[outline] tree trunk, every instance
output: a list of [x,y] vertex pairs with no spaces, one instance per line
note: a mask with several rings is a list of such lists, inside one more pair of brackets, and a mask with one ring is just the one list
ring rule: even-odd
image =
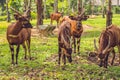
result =
[[107,27],[112,24],[112,18],[111,5],[111,0],[109,0],[108,3],[108,7],[106,15],[106,27]]
[[42,0],[37,0],[36,5],[37,3],[37,28],[38,26],[38,25],[42,25],[43,23],[43,9]]
[[1,3],[1,10],[2,10],[0,14],[3,15],[5,14],[3,13],[5,9],[4,3]]
[[47,14],[46,5],[46,0],[42,0],[44,1],[44,7],[43,11],[44,19],[48,19],[47,18],[46,16],[47,16],[46,12]]
[[9,10],[8,5],[9,0],[6,0],[6,6],[7,18],[7,22],[10,22],[10,14]]
[[94,4],[95,0],[92,0],[92,8],[91,6],[92,15],[94,15]]
[[68,4],[68,9],[67,7],[68,11],[67,9],[67,14],[70,15],[71,9],[71,0],[67,0]]
[[54,12],[58,12],[58,0],[54,0]]
[[104,5],[105,1],[103,0],[101,0],[102,6],[102,17],[105,18],[105,10]]
[[119,13],[119,0],[117,0],[116,11],[114,12]]
[[[64,4],[62,4],[62,9],[61,11],[63,14],[64,10]],[[61,1],[64,2],[64,0]]]
[[78,15],[80,15],[82,10],[82,0],[78,0]]
[[93,1],[89,0],[89,4],[88,13],[90,16],[92,13],[91,9],[92,7],[92,2]]
[[117,6],[119,6],[119,0],[117,0]]

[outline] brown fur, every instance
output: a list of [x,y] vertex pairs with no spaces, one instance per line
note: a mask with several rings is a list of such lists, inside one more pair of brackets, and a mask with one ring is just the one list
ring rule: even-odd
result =
[[[11,52],[12,60],[12,64],[16,64],[19,62],[17,61],[19,50],[20,44],[22,44],[22,45],[25,50],[25,60],[26,58],[27,49],[28,47],[29,56],[31,59],[30,48],[30,44],[31,30],[32,26],[28,20],[23,16],[16,16],[15,18],[17,21],[13,23],[10,24],[7,29],[7,38]],[[14,45],[16,45],[17,46],[16,51],[16,63],[14,63]]]
[[56,20],[57,24],[58,27],[59,20],[62,15],[61,13],[52,13],[50,16],[51,22],[51,26],[53,24],[53,20]]
[[64,64],[66,64],[66,57],[67,57],[69,62],[72,62],[72,57],[71,56],[72,52],[71,43],[70,45],[71,41],[70,42],[71,37],[70,28],[71,30],[70,26],[71,27],[69,22],[66,21],[64,22],[59,26],[58,37],[58,43],[59,47],[58,45],[58,51],[59,57],[58,64],[60,64],[61,55],[64,61]]
[[[106,30],[102,31],[102,32],[99,39],[99,44],[98,55],[100,59],[100,66],[103,66],[107,68],[109,53],[112,52],[113,54],[113,58],[111,63],[113,66],[115,55],[114,47],[117,46],[119,51],[119,56],[120,54],[120,36],[119,38],[120,34],[120,28],[118,28],[118,27],[114,25],[110,25],[107,29],[106,27]],[[110,40],[110,45],[108,49],[106,50],[105,50],[109,42]],[[110,35],[110,39],[109,41],[109,37]],[[120,56],[119,57],[120,59]],[[120,60],[119,61],[120,63]]]
[[[80,49],[79,51],[80,47],[80,43],[81,37],[83,31],[82,20],[87,20],[86,16],[85,18],[83,17],[78,17],[74,16],[76,17],[72,16],[64,16],[60,22],[61,23],[65,21],[68,21],[71,25],[71,36],[73,37],[74,49],[74,53],[76,53],[76,44],[77,46],[78,53],[80,53]],[[77,39],[77,44],[76,42]]]

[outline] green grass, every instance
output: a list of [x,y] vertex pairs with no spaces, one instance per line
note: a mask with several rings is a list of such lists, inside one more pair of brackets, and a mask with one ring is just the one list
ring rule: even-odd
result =
[[[97,16],[96,18],[92,19],[88,19],[87,21],[83,21],[83,25],[84,24],[88,25],[94,28],[86,31],[83,35],[81,39],[81,46],[80,51],[81,49],[81,54],[79,55],[75,54],[71,55],[73,56],[73,61],[70,65],[70,63],[67,63],[64,67],[63,65],[59,66],[58,66],[57,62],[58,56],[55,56],[51,58],[50,56],[57,55],[57,51],[58,47],[57,37],[53,36],[45,37],[32,37],[31,44],[31,48],[32,60],[24,60],[24,51],[22,47],[20,47],[20,49],[18,61],[18,65],[16,66],[11,65],[11,55],[8,44],[6,38],[6,31],[7,25],[10,24],[5,22],[5,21],[0,22],[0,80],[42,80],[42,79],[45,80],[119,80],[120,78],[120,67],[118,66],[109,66],[108,69],[102,68],[101,68],[97,65],[87,60],[87,58],[88,54],[86,52],[90,51],[94,51],[93,44],[94,37],[95,39],[96,37],[97,41],[101,31],[104,29],[105,29],[105,19],[101,18],[101,16]],[[113,24],[120,26],[119,21],[119,19],[120,15],[115,14],[113,18]],[[50,23],[50,19],[46,20],[44,20],[45,25]],[[31,22],[35,27],[36,23],[36,20],[32,20]],[[55,21],[54,24],[56,24]]]

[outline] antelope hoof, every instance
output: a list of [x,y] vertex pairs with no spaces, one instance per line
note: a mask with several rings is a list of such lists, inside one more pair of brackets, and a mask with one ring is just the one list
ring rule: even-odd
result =
[[102,67],[102,64],[99,64],[100,67]]
[[107,65],[104,65],[104,68],[107,68]]

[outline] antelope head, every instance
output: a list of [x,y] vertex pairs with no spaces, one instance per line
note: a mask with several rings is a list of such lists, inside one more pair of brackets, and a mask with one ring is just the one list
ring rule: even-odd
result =
[[83,18],[85,13],[85,9],[83,9],[80,15],[76,16],[70,16],[68,17],[72,20],[76,20],[77,24],[76,22],[76,29],[79,30],[81,29],[82,25],[82,20],[84,20],[84,18]]
[[21,22],[23,27],[28,28],[32,28],[32,26],[27,16],[26,15],[28,14],[25,14],[29,11],[28,10],[22,15],[20,12],[11,7],[10,6],[11,10],[12,10],[17,13],[14,14],[14,18],[20,22]]
[[99,39],[99,48],[97,48],[96,44],[96,40],[94,40],[94,46],[97,52],[98,57],[100,61],[100,62],[99,66],[102,67],[103,66],[103,62],[105,58],[109,51],[110,51],[114,48],[111,47],[111,38],[110,33],[106,30],[102,32]]

